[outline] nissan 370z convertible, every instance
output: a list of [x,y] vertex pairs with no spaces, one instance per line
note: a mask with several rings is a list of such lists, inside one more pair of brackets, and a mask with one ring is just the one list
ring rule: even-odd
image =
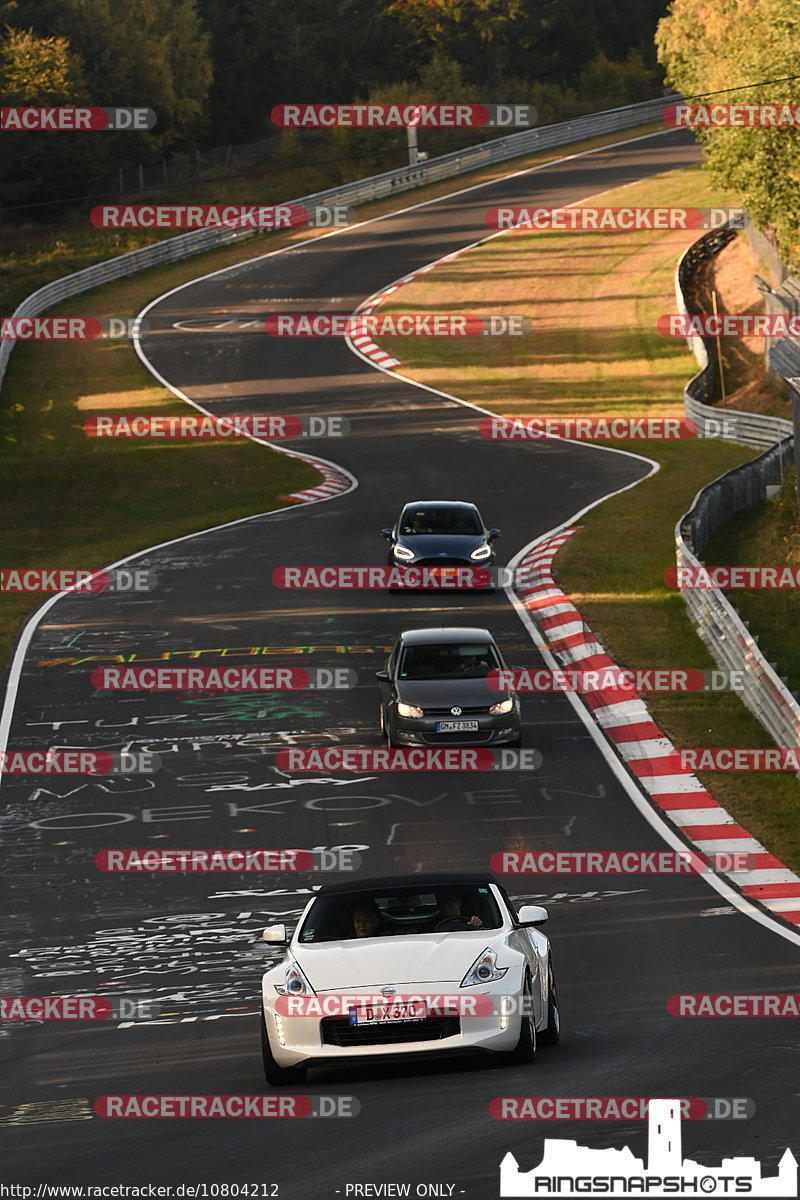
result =
[[483,1052],[502,1055],[510,1062],[529,1063],[535,1059],[537,1044],[559,1042],[560,1019],[550,943],[539,927],[547,920],[547,910],[531,904],[516,911],[503,888],[491,874],[424,874],[322,886],[305,909],[290,941],[284,924],[271,926],[262,933],[266,943],[288,946],[283,961],[265,973],[262,980],[262,1048],[266,1080],[273,1085],[303,1082],[308,1067],[337,1065],[358,1059]]

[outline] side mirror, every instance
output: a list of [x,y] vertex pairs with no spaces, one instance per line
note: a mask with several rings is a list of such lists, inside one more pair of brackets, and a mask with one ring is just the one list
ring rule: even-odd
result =
[[389,528],[383,528],[380,535],[388,540],[392,540],[392,530]]
[[546,909],[537,905],[525,905],[520,908],[518,916],[518,924],[525,927],[538,926],[545,923],[548,919],[548,913]]
[[385,670],[380,670],[375,673],[375,677],[378,681],[383,682],[390,682],[390,677],[389,672]]
[[501,536],[501,530],[494,528],[489,531],[487,540],[492,541],[492,540]]
[[262,934],[262,940],[267,943],[274,944],[285,944],[288,942],[286,924],[276,924],[265,928]]

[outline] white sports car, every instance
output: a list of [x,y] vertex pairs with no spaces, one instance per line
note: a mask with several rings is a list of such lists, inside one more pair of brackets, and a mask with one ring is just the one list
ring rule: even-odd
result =
[[504,1054],[517,1064],[534,1060],[538,1041],[552,1043],[559,1041],[560,1020],[549,939],[537,928],[548,919],[546,909],[529,904],[517,913],[503,888],[490,873],[437,873],[322,886],[306,908],[290,941],[284,925],[270,926],[262,935],[267,943],[288,945],[283,962],[267,971],[262,978],[262,1051],[267,1082],[276,1085],[302,1082],[309,1066],[335,1065],[346,1060],[483,1051]]

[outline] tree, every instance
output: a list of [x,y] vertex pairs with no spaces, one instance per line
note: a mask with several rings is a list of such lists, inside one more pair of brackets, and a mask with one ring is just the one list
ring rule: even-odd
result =
[[[796,66],[800,52],[800,20],[795,0],[675,0],[666,17],[659,23],[656,38],[659,60],[666,69],[668,83],[688,97],[717,92],[708,99],[724,104],[800,103],[800,80],[771,85],[768,81],[798,74]],[[697,132],[707,154],[714,184],[739,192],[758,229],[774,229],[780,256],[788,263],[799,266],[800,193],[799,183],[800,133],[796,128],[714,127]]]

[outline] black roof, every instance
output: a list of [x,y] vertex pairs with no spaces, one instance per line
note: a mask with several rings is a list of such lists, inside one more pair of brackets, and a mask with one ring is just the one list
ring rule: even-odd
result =
[[319,888],[317,895],[323,896],[362,891],[378,891],[396,887],[412,887],[423,890],[492,884],[502,887],[500,881],[490,872],[446,871],[422,872],[392,876],[387,875],[365,879],[354,879],[349,882],[326,884]]

